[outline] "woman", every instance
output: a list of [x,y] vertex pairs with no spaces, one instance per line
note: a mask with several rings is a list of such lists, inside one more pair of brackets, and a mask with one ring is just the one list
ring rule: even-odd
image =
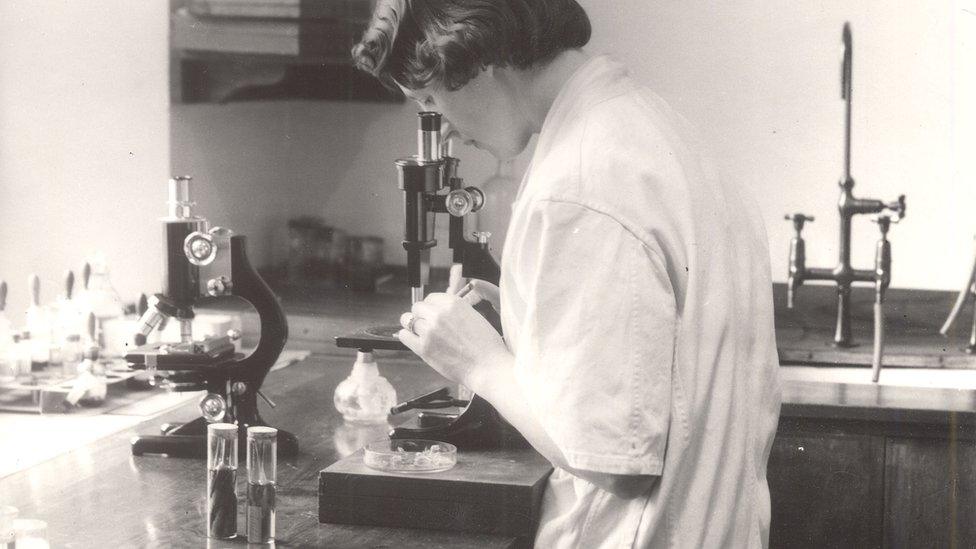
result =
[[[700,153],[702,146],[663,100],[634,81],[622,66],[605,57],[590,57],[580,49],[590,40],[590,22],[575,0],[380,0],[369,28],[353,51],[358,66],[405,93],[425,110],[440,111],[470,143],[504,159],[520,154],[534,133],[540,137],[515,203],[503,253],[500,289],[477,281],[467,296],[433,293],[402,317],[401,340],[438,372],[484,396],[556,468],[547,485],[536,543],[537,547],[759,547],[767,544],[770,508],[765,468],[778,417],[779,399],[767,243],[758,211],[740,190],[718,179]],[[471,307],[479,299],[489,299],[503,317],[504,340]]]

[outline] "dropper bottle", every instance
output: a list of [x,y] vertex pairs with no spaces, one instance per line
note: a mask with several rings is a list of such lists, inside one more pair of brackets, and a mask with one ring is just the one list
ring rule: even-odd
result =
[[359,351],[350,376],[338,385],[334,393],[334,405],[346,421],[363,424],[379,424],[387,422],[390,409],[397,404],[396,391],[387,379],[380,374],[372,352]]

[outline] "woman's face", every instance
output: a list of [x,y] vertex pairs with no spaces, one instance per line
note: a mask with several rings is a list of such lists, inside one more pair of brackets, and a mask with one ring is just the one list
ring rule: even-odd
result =
[[461,135],[463,142],[489,152],[497,158],[504,160],[517,156],[527,145],[532,135],[532,129],[518,107],[516,98],[510,88],[497,79],[493,68],[483,71],[457,91],[450,91],[433,84],[423,89],[412,90],[401,87],[405,95],[419,104],[424,111],[436,111],[442,114]]

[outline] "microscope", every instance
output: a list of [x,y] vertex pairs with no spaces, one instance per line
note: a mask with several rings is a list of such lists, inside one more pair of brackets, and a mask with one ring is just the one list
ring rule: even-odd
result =
[[[407,274],[413,304],[424,299],[430,272],[430,252],[438,243],[434,237],[436,214],[449,214],[449,246],[454,266],[460,266],[462,277],[480,279],[498,285],[500,276],[500,267],[491,256],[487,232],[472,232],[474,240],[468,240],[465,229],[465,221],[469,214],[479,211],[485,204],[485,195],[479,188],[465,185],[458,173],[459,160],[451,155],[450,139],[443,139],[441,114],[434,112],[420,112],[417,141],[418,155],[395,160],[399,188],[404,194],[404,238],[402,243],[407,255]],[[392,439],[431,439],[450,443],[462,449],[525,448],[529,444],[487,401],[475,394],[467,398],[452,397],[447,387],[399,404],[390,410],[395,415],[414,409],[419,410],[416,425],[397,427],[389,434]],[[367,328],[353,335],[335,338],[337,346],[368,352],[375,350],[409,350],[394,336],[400,329],[399,325]],[[485,302],[474,307],[501,333],[500,320],[496,312]],[[458,407],[459,413],[446,413],[438,410]]]
[[[842,349],[855,346],[852,334],[851,292],[854,281],[873,283],[875,288],[874,318],[875,336],[872,366],[872,380],[878,382],[881,366],[884,341],[884,324],[883,305],[885,293],[891,281],[891,248],[887,235],[891,224],[899,222],[905,215],[906,207],[904,194],[890,204],[874,199],[856,198],[853,194],[854,180],[851,175],[851,139],[853,46],[850,25],[845,23],[842,33],[843,52],[841,97],[845,102],[845,147],[844,174],[839,183],[840,191],[838,206],[840,221],[839,262],[834,268],[810,268],[805,265],[805,243],[802,237],[802,230],[806,222],[813,222],[814,218],[801,213],[787,214],[785,219],[793,222],[795,234],[790,243],[789,272],[787,287],[787,307],[793,309],[796,292],[805,281],[826,280],[836,283],[838,297],[837,318],[833,345]],[[875,220],[880,229],[880,238],[876,246],[874,270],[853,269],[851,262],[851,228],[853,217],[860,214],[878,214]]]
[[[135,348],[125,356],[131,369],[144,369],[153,385],[161,377],[165,386],[175,391],[207,391],[199,404],[201,416],[188,423],[162,426],[160,435],[141,435],[132,439],[132,455],[163,454],[173,457],[205,458],[207,425],[214,422],[235,423],[240,427],[239,440],[244,444],[247,426],[265,426],[256,402],[259,396],[274,408],[273,403],[260,392],[261,385],[283,349],[288,337],[287,321],[277,298],[249,261],[246,252],[246,238],[222,227],[210,228],[207,220],[192,214],[195,203],[190,200],[191,177],[183,176],[169,180],[168,216],[163,219],[165,260],[162,292],[148,299],[148,307],[140,319]],[[234,341],[240,337],[238,333],[194,339],[192,328],[194,308],[226,298],[242,299],[254,307],[260,318],[260,337],[256,348],[247,356],[236,352]],[[180,326],[180,341],[146,344],[147,337],[168,320],[175,320]],[[278,456],[293,457],[299,450],[294,434],[278,430]]]

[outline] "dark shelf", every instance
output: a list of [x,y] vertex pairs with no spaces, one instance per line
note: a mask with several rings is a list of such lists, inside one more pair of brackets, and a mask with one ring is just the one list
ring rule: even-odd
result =
[[[185,7],[176,7],[171,16],[171,98],[174,103],[190,103],[298,99],[312,100],[389,102],[402,102],[405,98],[397,91],[388,90],[372,77],[353,68],[349,52],[367,23],[359,18],[327,18],[315,17],[288,19],[217,17],[196,14]],[[307,10],[307,5],[295,5]]]
[[222,102],[298,99],[311,100],[388,102],[403,102],[403,96],[384,87],[373,77],[358,70],[349,64],[329,63],[304,64],[294,59],[270,59],[266,56],[249,58],[241,55],[219,56],[210,55],[203,57],[187,57],[180,60],[180,103]]

